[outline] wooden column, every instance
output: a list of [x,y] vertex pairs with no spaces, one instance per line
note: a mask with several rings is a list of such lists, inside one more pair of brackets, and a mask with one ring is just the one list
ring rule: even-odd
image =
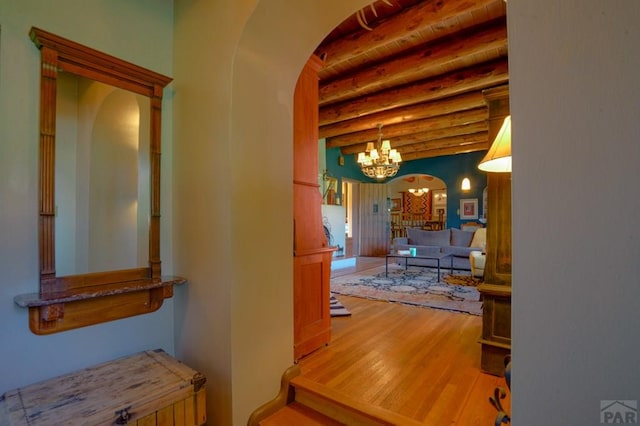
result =
[[[487,173],[488,198],[487,203],[487,233],[486,260],[484,282],[477,287],[483,298],[483,328],[480,342],[482,346],[481,365],[482,370],[490,374],[503,375],[505,367],[504,358],[511,350],[511,180],[511,173]],[[509,113],[509,88],[505,85],[483,91],[489,114],[488,126],[489,140],[493,141],[501,127],[504,119]]]
[[321,207],[322,201],[318,179],[318,81],[317,73],[322,63],[318,57],[312,56],[304,67],[296,86],[294,94],[294,168],[293,189],[294,211],[294,359],[296,360],[329,342],[331,333],[330,302],[330,284],[331,260],[334,249],[329,247],[323,228]]

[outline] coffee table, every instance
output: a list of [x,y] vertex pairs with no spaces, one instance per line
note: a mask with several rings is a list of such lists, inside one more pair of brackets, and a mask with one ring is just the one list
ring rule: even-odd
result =
[[425,255],[418,255],[414,256],[408,255],[391,254],[387,254],[385,261],[385,276],[388,277],[388,262],[389,258],[403,258],[405,261],[405,272],[409,266],[424,267],[430,267],[432,266],[420,265],[409,265],[408,262],[409,259],[423,259],[436,260],[437,266],[437,272],[438,282],[442,281],[441,280],[441,261],[447,258],[451,259],[450,260],[450,273],[453,273],[453,258],[451,254]]

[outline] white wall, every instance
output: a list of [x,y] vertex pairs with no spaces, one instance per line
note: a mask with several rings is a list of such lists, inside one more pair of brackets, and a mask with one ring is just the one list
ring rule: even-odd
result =
[[[30,40],[28,34],[31,27],[35,26],[167,75],[172,74],[172,26],[173,8],[171,0],[92,0],[58,0],[51,2],[36,0],[0,0],[0,269],[2,276],[0,293],[0,394],[11,389],[113,358],[146,349],[161,348],[173,353],[173,304],[170,300],[156,313],[46,336],[36,336],[28,330],[28,311],[13,304],[14,295],[38,291],[38,145],[40,52]],[[163,272],[172,274],[171,249],[171,92],[170,88],[164,103],[162,185],[162,246]]]
[[600,425],[600,401],[622,399],[640,400],[640,382],[638,325],[640,321],[640,228],[636,224],[640,207],[640,82],[638,71],[640,67],[640,2],[633,0],[508,1],[508,17],[513,145],[513,413],[515,425]]
[[318,0],[298,2],[276,0],[195,2],[176,1],[175,52],[176,100],[175,139],[181,141],[176,147],[176,217],[176,272],[189,277],[190,285],[176,302],[179,312],[176,323],[177,353],[205,372],[210,380],[208,406],[211,424],[245,424],[250,413],[277,393],[281,374],[293,363],[293,317],[292,206],[292,103],[294,86],[303,65],[323,36],[367,0],[333,1]]
[[328,225],[331,234],[332,240],[330,244],[341,248],[340,252],[335,251],[333,257],[345,255],[346,229],[346,216],[345,207],[341,205],[328,205],[324,204],[321,206],[323,222],[327,227]]

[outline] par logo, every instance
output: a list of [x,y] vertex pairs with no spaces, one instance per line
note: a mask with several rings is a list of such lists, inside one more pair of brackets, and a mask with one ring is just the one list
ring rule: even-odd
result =
[[638,417],[638,405],[637,400],[601,400],[600,407],[600,422],[607,424],[633,424],[637,423]]

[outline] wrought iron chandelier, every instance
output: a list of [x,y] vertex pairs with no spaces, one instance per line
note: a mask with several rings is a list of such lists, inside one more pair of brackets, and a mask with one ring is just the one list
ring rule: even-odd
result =
[[399,164],[402,160],[400,153],[395,149],[391,149],[389,140],[382,140],[382,124],[378,124],[378,137],[376,147],[373,142],[367,143],[365,151],[358,153],[357,162],[360,166],[363,173],[366,177],[382,180],[396,175],[399,169]]

